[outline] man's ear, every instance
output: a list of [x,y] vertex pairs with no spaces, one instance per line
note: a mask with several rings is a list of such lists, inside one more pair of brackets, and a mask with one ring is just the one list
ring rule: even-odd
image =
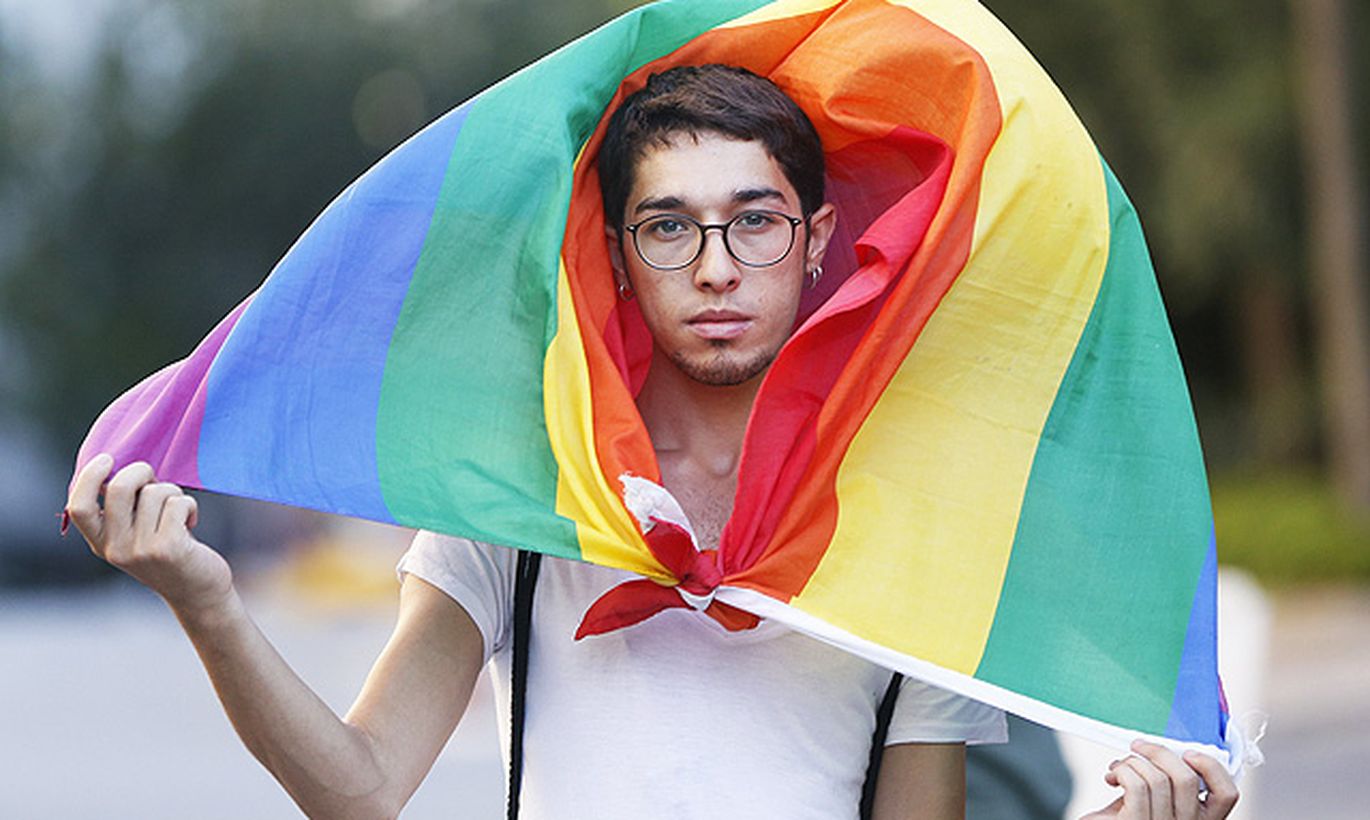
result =
[[805,271],[810,271],[821,264],[837,224],[837,213],[834,205],[829,202],[824,204],[810,215],[808,221],[809,238],[805,266]]
[[626,266],[623,256],[621,235],[614,227],[606,223],[605,228],[605,235],[607,248],[611,266],[614,271],[615,285],[630,286],[626,271]]

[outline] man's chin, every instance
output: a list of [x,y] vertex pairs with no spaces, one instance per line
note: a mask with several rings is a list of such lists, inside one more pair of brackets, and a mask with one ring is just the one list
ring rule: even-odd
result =
[[775,353],[767,353],[747,359],[738,359],[724,355],[712,357],[703,360],[680,356],[673,357],[673,361],[683,374],[701,384],[718,387],[728,387],[741,385],[763,375],[774,359]]

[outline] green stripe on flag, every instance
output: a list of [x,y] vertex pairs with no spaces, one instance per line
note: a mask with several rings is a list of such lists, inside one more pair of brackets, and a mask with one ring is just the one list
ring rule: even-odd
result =
[[765,4],[757,0],[667,3],[639,9],[566,46],[479,95],[457,139],[430,228],[389,347],[377,417],[378,470],[385,503],[399,523],[570,557],[580,556],[574,523],[555,514],[557,468],[546,433],[542,390],[545,349],[556,332],[556,272],[571,190],[574,159],[625,75],[670,52],[709,29]]
[[1105,166],[1112,225],[1109,259],[1098,297],[1043,431],[1029,479],[1001,598],[977,677],[1091,717],[1142,731],[1160,733],[1166,728],[1195,587],[1211,533],[1211,512],[1201,451],[1186,385],[1137,218],[1113,173]]

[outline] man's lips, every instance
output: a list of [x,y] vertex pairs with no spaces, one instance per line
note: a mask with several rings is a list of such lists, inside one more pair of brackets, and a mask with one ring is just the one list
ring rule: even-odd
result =
[[752,326],[755,320],[751,316],[737,311],[714,309],[709,309],[696,314],[687,320],[687,324],[693,332],[705,339],[713,340],[730,339],[742,335]]

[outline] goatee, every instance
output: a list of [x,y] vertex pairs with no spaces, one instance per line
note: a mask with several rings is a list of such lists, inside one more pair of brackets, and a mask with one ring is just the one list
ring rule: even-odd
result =
[[703,361],[689,358],[678,352],[671,355],[672,360],[682,373],[697,382],[711,386],[734,386],[742,384],[765,372],[776,356],[776,351],[760,353],[749,359],[737,360],[720,350],[715,356]]

